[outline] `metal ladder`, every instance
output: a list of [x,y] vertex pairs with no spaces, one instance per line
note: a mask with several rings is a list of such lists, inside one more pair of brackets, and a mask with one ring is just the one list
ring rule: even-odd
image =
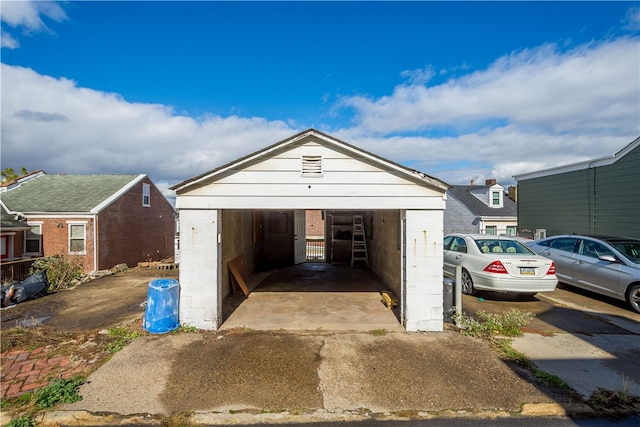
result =
[[358,261],[364,261],[368,267],[369,266],[368,259],[368,255],[366,243],[366,239],[363,220],[362,215],[354,215],[353,218],[352,241],[352,251],[351,266],[353,267],[354,263]]

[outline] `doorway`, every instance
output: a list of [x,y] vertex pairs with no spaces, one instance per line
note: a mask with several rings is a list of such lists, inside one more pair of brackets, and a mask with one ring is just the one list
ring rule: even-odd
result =
[[305,246],[306,262],[317,263],[322,263],[326,262],[325,247],[326,238],[325,237],[325,226],[324,211],[320,210],[305,210]]

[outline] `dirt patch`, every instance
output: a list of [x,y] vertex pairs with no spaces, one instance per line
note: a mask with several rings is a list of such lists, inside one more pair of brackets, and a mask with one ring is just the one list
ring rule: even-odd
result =
[[160,270],[153,268],[133,268],[84,283],[74,288],[58,292],[8,308],[2,309],[2,328],[44,326],[51,328],[58,332],[89,332],[107,328],[137,318],[143,318],[149,282],[157,278],[178,278],[178,270]]

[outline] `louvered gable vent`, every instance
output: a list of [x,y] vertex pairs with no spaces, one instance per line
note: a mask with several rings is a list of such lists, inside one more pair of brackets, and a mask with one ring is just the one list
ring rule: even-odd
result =
[[322,166],[322,157],[319,155],[303,155],[302,158],[302,176],[311,177],[321,177],[323,173]]

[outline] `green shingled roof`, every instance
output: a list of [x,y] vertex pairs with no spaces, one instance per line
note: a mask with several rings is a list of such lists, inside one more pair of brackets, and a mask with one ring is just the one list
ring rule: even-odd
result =
[[89,212],[122,189],[128,184],[137,179],[140,175],[42,175],[23,183],[18,187],[0,194],[0,198],[10,210],[25,213],[48,212]]

